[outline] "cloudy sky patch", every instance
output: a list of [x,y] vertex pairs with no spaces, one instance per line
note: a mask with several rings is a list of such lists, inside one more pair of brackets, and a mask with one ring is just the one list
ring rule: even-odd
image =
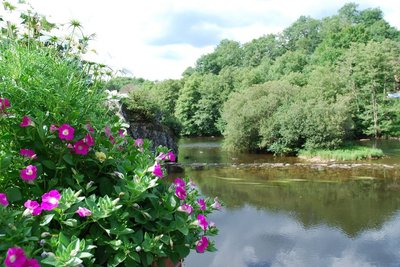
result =
[[331,1],[309,0],[300,1],[294,0],[189,0],[173,0],[169,1],[161,0],[135,1],[126,0],[106,1],[84,0],[31,0],[30,2],[39,13],[50,16],[54,22],[65,23],[73,19],[79,20],[82,24],[86,33],[96,33],[97,37],[92,43],[92,47],[96,50],[98,60],[107,64],[116,70],[124,68],[130,70],[135,76],[155,80],[160,80],[170,78],[180,78],[183,71],[190,66],[194,66],[196,61],[202,54],[211,52],[216,45],[223,39],[227,38],[243,43],[267,34],[280,32],[302,15],[310,16],[317,19],[335,14],[339,8],[348,2],[356,2],[361,9],[380,7],[384,14],[385,19],[393,26],[400,27],[400,1],[392,0],[381,1],[377,0],[369,0],[349,1],[341,0]]

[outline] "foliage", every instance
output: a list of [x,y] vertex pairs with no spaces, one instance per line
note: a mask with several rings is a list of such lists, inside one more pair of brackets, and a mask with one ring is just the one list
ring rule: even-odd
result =
[[[356,138],[398,136],[400,131],[400,119],[397,110],[400,104],[398,99],[389,99],[386,95],[400,89],[399,59],[400,55],[399,44],[400,32],[385,21],[381,10],[377,8],[360,10],[357,4],[349,3],[340,8],[336,15],[319,19],[302,16],[280,33],[265,35],[243,44],[230,40],[222,40],[215,48],[213,52],[201,56],[194,66],[187,69],[180,80],[156,82],[147,86],[139,85],[147,91],[142,97],[155,103],[161,110],[161,120],[172,121],[175,128],[182,128],[181,135],[192,135],[205,136],[224,134],[227,139],[226,148],[242,150],[267,150],[276,153],[295,153],[302,148],[333,148],[339,146],[343,140]],[[291,94],[277,105],[269,103],[267,92],[261,94],[264,101],[258,100],[255,91],[263,91],[255,88],[270,87],[272,81],[285,83],[284,87],[291,85],[298,87],[295,94]],[[276,93],[273,89],[271,95]]]
[[[26,40],[18,32],[11,29],[2,29],[10,34],[0,40],[1,57],[0,72],[3,81],[0,97],[0,261],[10,266],[31,264],[37,266],[150,266],[154,263],[162,264],[164,258],[169,258],[176,262],[189,254],[192,248],[200,252],[215,250],[213,242],[206,237],[217,233],[215,226],[208,223],[205,216],[220,207],[218,200],[204,199],[188,178],[176,179],[172,185],[166,179],[162,165],[165,160],[175,161],[174,155],[165,148],[160,147],[155,151],[150,151],[150,140],[133,140],[125,135],[126,131],[111,104],[117,100],[115,95],[102,88],[103,67],[81,60],[82,52],[74,47],[80,42],[71,37],[65,45],[42,42],[39,34]],[[80,28],[79,22],[74,22],[72,32]]]
[[380,158],[384,155],[381,149],[367,147],[363,146],[352,145],[348,145],[338,149],[332,150],[323,150],[319,149],[315,150],[299,150],[299,158],[311,159],[316,158],[324,160],[330,160],[347,161],[367,159]]

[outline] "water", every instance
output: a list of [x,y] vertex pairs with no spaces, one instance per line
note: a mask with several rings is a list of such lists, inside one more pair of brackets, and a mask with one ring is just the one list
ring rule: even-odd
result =
[[[209,219],[216,223],[220,230],[220,235],[211,238],[216,242],[218,251],[214,253],[197,254],[193,251],[185,261],[185,266],[192,267],[202,266],[213,267],[235,266],[240,267],[289,266],[400,266],[400,168],[313,168],[293,166],[301,160],[295,158],[277,157],[261,154],[231,154],[220,150],[220,139],[210,138],[183,139],[180,144],[179,161],[183,163],[226,163],[225,167],[209,168],[198,170],[187,167],[184,174],[172,174],[172,176],[191,176],[206,197],[218,196],[226,205],[223,211],[214,213]],[[400,163],[400,142],[392,141],[383,141],[376,144],[367,141],[365,145],[376,145],[383,148],[390,157],[377,161],[363,161],[367,163],[396,164]],[[271,168],[248,168],[242,163],[265,163],[275,163],[282,162],[291,163],[291,166]]]

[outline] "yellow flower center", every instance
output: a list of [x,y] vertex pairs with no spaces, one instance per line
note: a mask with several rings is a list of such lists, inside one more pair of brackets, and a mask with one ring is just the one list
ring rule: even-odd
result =
[[26,173],[28,175],[32,175],[33,173],[34,172],[30,169],[28,169]]
[[63,135],[68,135],[69,133],[68,129],[64,129],[62,132]]
[[13,255],[9,257],[9,261],[12,263],[14,263],[16,261],[16,257],[17,256]]

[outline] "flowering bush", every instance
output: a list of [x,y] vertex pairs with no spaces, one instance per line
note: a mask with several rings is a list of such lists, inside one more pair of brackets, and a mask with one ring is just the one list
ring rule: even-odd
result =
[[[120,120],[104,103],[107,97],[101,86],[101,80],[94,76],[93,69],[84,64],[76,54],[71,54],[51,42],[43,43],[30,36],[21,40],[8,33],[9,39],[0,39],[0,51],[2,55],[0,67],[1,87],[0,94],[0,261],[8,267],[65,266],[148,266],[155,263],[162,267],[164,259],[168,258],[175,262],[186,257],[192,249],[200,253],[214,250],[214,243],[207,237],[217,234],[216,226],[207,220],[207,215],[220,207],[218,199],[203,199],[190,178],[177,178],[172,184],[166,177],[162,162],[175,160],[175,155],[166,148],[159,147],[156,151],[150,151],[150,140],[133,140],[127,135]],[[21,16],[27,22],[32,22],[27,15]],[[27,31],[36,33],[38,38],[42,36],[39,31]],[[67,49],[74,43],[69,39]]]
[[[155,154],[148,149],[150,141],[132,140],[116,127],[94,125],[83,123],[76,125],[55,122],[37,121],[32,117],[14,114],[9,104],[2,112],[0,122],[8,128],[16,152],[1,156],[1,171],[5,182],[1,184],[0,203],[0,260],[3,256],[6,266],[40,266],[39,262],[44,266],[77,266],[82,263],[86,266],[117,266],[123,262],[126,266],[147,266],[166,257],[176,261],[187,256],[191,248],[201,253],[214,250],[214,244],[206,236],[217,234],[217,229],[207,221],[206,215],[220,207],[218,200],[202,199],[192,180],[177,178],[172,184],[166,180],[162,164],[166,160],[175,160],[174,154],[165,148],[159,148]],[[13,103],[8,99],[2,98],[1,101]]]

